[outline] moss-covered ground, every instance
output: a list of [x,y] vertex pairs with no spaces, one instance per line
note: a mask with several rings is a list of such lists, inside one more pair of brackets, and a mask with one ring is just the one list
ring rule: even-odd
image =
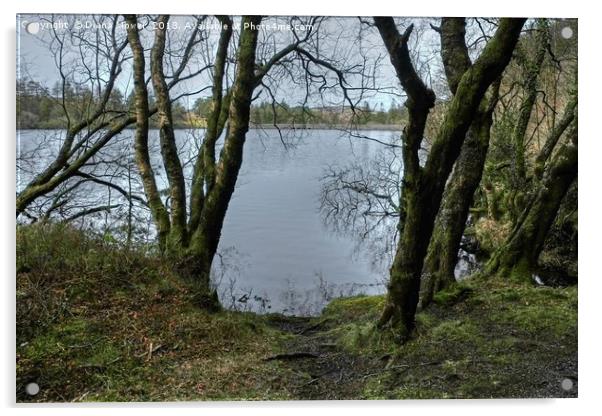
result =
[[[28,227],[17,231],[17,402],[232,400],[476,398],[501,397],[575,397],[577,393],[577,287],[557,288],[530,286],[500,279],[471,279],[436,295],[434,304],[417,315],[417,329],[414,339],[399,347],[388,330],[378,331],[373,327],[383,305],[383,296],[361,296],[333,300],[318,317],[308,318],[233,312],[206,313],[192,305],[189,289],[149,256],[115,247],[111,242],[83,237],[75,230]],[[25,386],[32,381],[40,385],[40,393],[31,397],[25,392]],[[572,380],[572,389],[564,390],[561,386],[564,379]]]

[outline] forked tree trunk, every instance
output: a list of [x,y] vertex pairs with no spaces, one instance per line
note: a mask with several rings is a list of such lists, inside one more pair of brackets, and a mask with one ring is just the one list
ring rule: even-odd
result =
[[[293,51],[300,41],[295,42],[274,55],[266,64],[258,68],[255,62],[260,16],[243,16],[241,24],[241,30],[236,60],[236,70],[231,88],[224,94],[224,80],[227,74],[228,48],[232,38],[232,20],[226,16],[217,16],[222,26],[213,68],[212,105],[205,136],[195,163],[190,196],[190,215],[187,222],[185,183],[174,135],[169,86],[166,82],[163,67],[163,59],[168,16],[160,16],[151,53],[151,80],[156,93],[160,133],[161,153],[168,179],[170,195],[170,215],[159,196],[150,164],[148,150],[148,122],[144,116],[148,114],[148,97],[144,76],[144,53],[139,39],[135,16],[126,16],[128,26],[128,38],[133,52],[137,115],[136,149],[137,159],[153,218],[159,231],[160,245],[178,275],[195,287],[194,295],[199,306],[212,310],[220,308],[216,292],[211,286],[211,267],[219,244],[223,223],[242,163],[244,142],[249,126],[250,109],[253,92],[269,69],[282,58]],[[216,142],[226,127],[228,121],[223,147],[217,162],[215,152]],[[193,33],[186,49],[185,56],[189,56],[195,37]]]
[[242,29],[237,57],[237,68],[229,105],[229,124],[219,162],[216,167],[215,182],[208,193],[204,201],[197,228],[192,235],[186,259],[181,265],[181,273],[190,275],[197,283],[198,287],[197,302],[206,308],[214,308],[218,306],[216,292],[211,288],[210,275],[212,262],[217,250],[225,215],[234,190],[238,175],[242,162],[245,137],[249,127],[250,106],[255,83],[255,56],[257,43],[258,31],[255,27],[261,23],[261,16],[245,16],[242,20]]
[[[445,189],[442,205],[438,214],[425,261],[419,307],[423,308],[429,305],[435,293],[447,287],[455,282],[455,269],[462,240],[474,194],[480,183],[489,146],[494,104],[490,102],[486,108],[481,108],[474,120],[468,133],[448,184]],[[497,96],[497,91],[491,94]],[[492,97],[495,103],[496,98]]]
[[[375,17],[375,23],[387,48],[393,65],[408,96],[407,105],[410,119],[404,131],[404,175],[401,193],[405,218],[391,272],[387,302],[378,324],[380,328],[391,320],[402,342],[409,337],[414,327],[414,320],[419,297],[420,283],[424,260],[447,179],[459,154],[467,131],[489,86],[500,76],[510,59],[525,19],[502,19],[496,32],[472,67],[464,73],[437,135],[431,147],[429,157],[424,167],[418,164],[418,152],[424,129],[424,122],[434,101],[434,94],[426,88],[413,69],[407,45],[411,27],[401,37],[392,19]],[[427,94],[431,105],[422,109],[416,107]],[[422,127],[414,132],[414,127]]]
[[[489,145],[493,111],[497,102],[500,84],[499,79],[491,88],[490,96],[483,99],[469,130],[450,179],[446,186],[441,207],[438,213],[426,258],[422,278],[419,308],[424,308],[431,302],[434,294],[455,282],[454,274],[461,242],[474,193],[480,183]],[[455,94],[462,76],[471,66],[465,39],[465,30],[466,18],[442,18],[440,28],[432,27],[440,33],[441,41],[441,54],[450,91]]]
[[232,20],[226,16],[218,16],[222,26],[213,71],[212,100],[212,108],[207,121],[207,127],[199,155],[195,162],[190,200],[191,211],[189,223],[189,228],[192,232],[198,228],[202,210],[204,205],[205,193],[211,190],[215,182],[215,165],[216,161],[215,148],[218,138],[222,135],[229,111],[229,94],[223,95],[223,83],[228,55],[228,49],[232,35]]

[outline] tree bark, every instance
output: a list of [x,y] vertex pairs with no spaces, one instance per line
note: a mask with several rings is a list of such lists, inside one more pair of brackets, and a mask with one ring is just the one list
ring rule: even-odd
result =
[[165,251],[167,238],[170,230],[170,222],[169,215],[162,201],[158,191],[149,155],[148,142],[149,115],[148,92],[145,77],[145,65],[144,50],[141,43],[138,31],[136,15],[124,15],[127,26],[127,34],[133,56],[133,70],[136,116],[135,144],[134,148],[136,161],[142,180],[144,189],[152,216],[157,228],[160,250]]
[[[378,324],[382,327],[391,320],[402,342],[409,337],[414,327],[414,319],[419,298],[420,281],[424,260],[447,179],[459,154],[466,134],[482,99],[492,82],[500,76],[510,59],[525,19],[502,19],[497,31],[475,63],[462,76],[443,122],[431,147],[429,156],[423,169],[418,162],[418,151],[424,130],[424,123],[431,106],[415,107],[418,102],[434,103],[434,94],[426,88],[414,70],[408,54],[407,41],[411,32],[411,27],[400,37],[392,18],[375,17],[374,21],[386,46],[399,79],[408,96],[409,123],[404,132],[404,162],[410,161],[409,165],[405,163],[402,195],[405,218],[392,268],[388,290],[388,299]],[[409,127],[420,127],[412,132]]]
[[[422,277],[419,309],[428,306],[436,292],[447,287],[455,282],[455,268],[462,238],[475,191],[480,183],[489,145],[493,111],[497,102],[500,83],[499,79],[490,89],[490,96],[483,99],[471,125],[450,179],[445,188],[442,204],[437,216],[426,258]],[[441,35],[441,54],[450,91],[455,94],[462,76],[471,66],[465,39],[465,18],[441,18],[441,28],[435,28]]]
[[440,35],[441,45],[441,55],[448,85],[452,94],[456,93],[459,82],[466,71],[470,68],[472,64],[469,57],[468,50],[465,39],[465,34],[466,18],[442,18],[440,28],[436,28]]
[[158,123],[162,158],[168,180],[170,193],[170,212],[171,216],[169,233],[166,243],[166,252],[173,256],[178,255],[187,244],[187,222],[185,181],[181,164],[178,153],[173,124],[171,104],[168,87],[165,79],[163,65],[166,31],[169,19],[168,15],[162,15],[158,17],[154,43],[151,53],[151,78],[155,93],[158,112]]
[[229,106],[229,126],[220,157],[219,163],[216,168],[215,183],[207,194],[200,217],[198,227],[194,232],[188,252],[188,260],[182,264],[186,272],[195,278],[199,286],[199,302],[208,307],[218,299],[210,286],[211,265],[217,249],[225,216],[236,182],[242,161],[245,138],[249,125],[250,106],[254,87],[255,56],[257,43],[258,31],[255,26],[259,25],[261,21],[261,16],[245,16],[242,20],[242,28],[237,58],[237,68]]
[[568,134],[568,142],[561,147],[547,169],[537,191],[523,212],[516,226],[504,245],[496,251],[488,263],[486,269],[487,273],[500,275],[519,281],[530,281],[532,273],[536,266],[546,238],[559,210],[562,200],[577,177],[578,147],[578,138],[576,115]]

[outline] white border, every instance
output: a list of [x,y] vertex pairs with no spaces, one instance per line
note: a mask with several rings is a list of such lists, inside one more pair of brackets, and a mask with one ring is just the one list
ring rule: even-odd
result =
[[511,413],[544,413],[548,415],[589,414],[602,407],[599,401],[601,344],[600,325],[602,290],[600,267],[596,260],[602,257],[599,245],[601,200],[597,178],[600,174],[602,151],[599,122],[602,94],[600,87],[600,14],[593,2],[503,0],[495,2],[460,0],[397,1],[393,2],[303,0],[294,4],[281,0],[253,0],[154,2],[147,0],[106,0],[95,2],[56,0],[51,1],[5,0],[1,4],[2,34],[1,69],[2,95],[2,123],[4,135],[1,140],[2,216],[2,297],[2,310],[5,334],[1,343],[3,371],[0,381],[1,404],[9,408],[7,414],[30,414],[37,410],[46,415],[85,414],[104,415],[109,411],[116,415],[128,414],[132,405],[76,406],[15,406],[14,286],[15,260],[14,242],[15,134],[15,13],[71,12],[76,13],[136,13],[208,14],[221,13],[236,14],[309,15],[476,16],[579,17],[579,70],[579,121],[581,136],[579,195],[581,225],[580,230],[579,347],[579,399],[551,400],[478,400],[375,402],[311,402],[136,404],[137,410],[150,415],[163,414],[167,411],[181,414],[229,414],[235,411],[249,415],[300,415],[340,412],[351,415],[364,415],[370,411],[403,415],[431,413],[450,415],[507,415]]

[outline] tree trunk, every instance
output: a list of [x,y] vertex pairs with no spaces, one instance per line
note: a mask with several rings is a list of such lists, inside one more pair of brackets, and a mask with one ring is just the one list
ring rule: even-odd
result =
[[494,253],[486,268],[487,273],[500,275],[519,281],[530,281],[532,273],[536,266],[550,228],[556,217],[562,201],[577,176],[578,149],[577,145],[578,137],[576,116],[568,135],[568,143],[562,146],[547,169],[536,193],[522,214],[516,226],[504,245]]
[[[502,19],[495,35],[489,42],[473,66],[464,73],[437,135],[431,147],[429,156],[423,169],[418,163],[418,151],[424,129],[420,130],[419,140],[411,136],[410,148],[406,146],[408,127],[413,126],[416,111],[412,111],[412,107],[425,93],[424,85],[416,74],[409,58],[407,43],[411,28],[400,37],[392,18],[374,18],[376,25],[386,46],[401,83],[408,95],[409,122],[404,131],[404,161],[411,160],[411,166],[405,164],[402,193],[404,210],[406,214],[391,272],[387,302],[379,322],[381,327],[390,321],[396,328],[402,343],[409,337],[414,327],[414,319],[419,298],[420,282],[424,260],[447,179],[459,154],[466,134],[487,89],[502,73],[510,59],[525,19]],[[418,122],[422,124],[428,114],[429,106],[424,113],[418,115]],[[432,92],[428,95],[434,99]]]
[[133,70],[136,116],[135,149],[135,158],[142,180],[144,189],[153,218],[157,228],[160,249],[164,252],[170,228],[169,215],[160,197],[155,180],[154,174],[150,160],[148,145],[149,112],[148,95],[145,77],[145,64],[144,51],[139,36],[136,15],[124,15],[127,25],[127,34],[133,56]]
[[242,161],[245,138],[249,125],[250,105],[254,88],[255,70],[255,55],[257,43],[258,32],[255,27],[261,23],[261,16],[245,16],[242,20],[242,28],[237,59],[237,68],[230,101],[229,112],[229,125],[219,162],[216,168],[215,183],[207,194],[200,217],[198,227],[192,236],[187,258],[182,264],[183,272],[194,278],[197,282],[199,291],[197,301],[206,307],[212,307],[217,299],[215,292],[210,286],[210,275],[212,262],[218,246],[224,219],[236,182]]
[[[426,259],[421,282],[420,308],[426,307],[431,301],[435,292],[447,287],[455,281],[454,273],[461,241],[474,193],[480,182],[489,145],[490,131],[493,111],[497,102],[500,84],[499,79],[493,87],[489,98],[483,100],[469,130],[451,177],[445,189],[442,205],[437,216]],[[439,32],[441,39],[441,54],[450,91],[455,94],[462,76],[471,66],[465,39],[466,18],[442,18],[440,28],[433,27]]]
[[166,252],[171,256],[178,256],[187,244],[187,222],[185,181],[176,143],[173,122],[171,104],[168,87],[164,76],[163,61],[165,45],[166,30],[170,16],[162,15],[157,20],[158,24],[155,35],[155,39],[151,54],[151,78],[155,93],[158,112],[158,120],[162,158],[168,180],[170,193],[170,209],[171,217],[169,234],[166,243]]
[[232,34],[232,20],[226,16],[218,16],[222,26],[214,67],[212,91],[212,109],[207,122],[207,128],[200,152],[195,163],[190,201],[191,211],[189,223],[189,229],[193,232],[197,229],[204,203],[205,193],[210,191],[215,181],[215,146],[218,139],[222,134],[226,120],[228,116],[229,96],[223,97],[223,82],[228,54],[228,49]]
[[422,278],[422,284],[420,304],[421,309],[428,306],[436,292],[447,287],[455,281],[455,269],[458,259],[461,241],[465,228],[474,194],[480,183],[489,146],[493,110],[497,99],[497,89],[496,87],[489,102],[484,104],[473,121],[449,182],[445,189],[443,201],[436,220],[435,227],[429,246]]
[[539,19],[537,24],[536,47],[535,56],[531,62],[527,60],[524,91],[525,97],[520,107],[518,119],[512,134],[515,153],[513,160],[513,176],[514,186],[516,190],[520,191],[526,183],[525,138],[532,112],[537,96],[538,79],[544,60],[548,44],[549,30],[546,19]]

